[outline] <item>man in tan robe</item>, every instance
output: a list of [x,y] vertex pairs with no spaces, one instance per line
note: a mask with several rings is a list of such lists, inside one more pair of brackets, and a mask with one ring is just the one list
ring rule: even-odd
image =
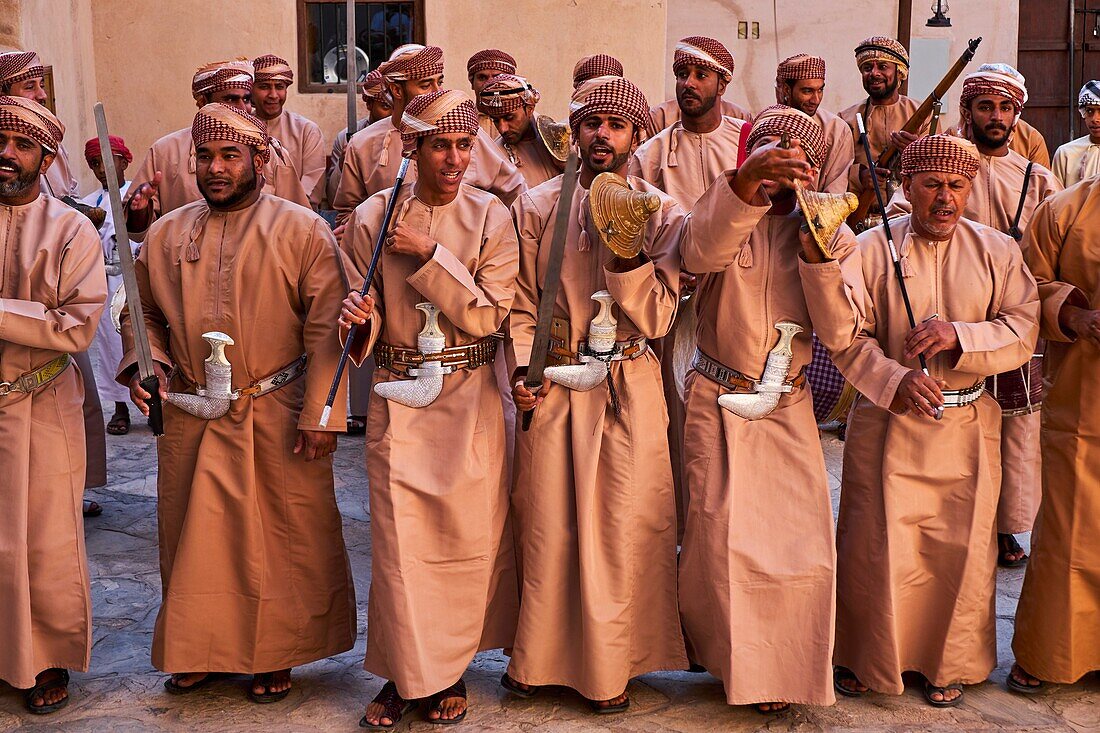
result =
[[818,120],[824,134],[826,150],[816,181],[816,190],[831,193],[844,193],[848,187],[848,173],[854,161],[854,143],[850,128],[844,120],[821,106],[825,88],[826,65],[823,58],[805,54],[799,54],[788,58],[778,64],[776,76],[776,97],[779,104],[788,105]]
[[[341,324],[361,326],[350,354],[359,362],[373,349],[378,366],[368,419],[366,447],[371,509],[372,563],[365,669],[388,680],[367,709],[361,726],[389,728],[427,696],[429,722],[457,722],[466,716],[466,689],[462,677],[477,651],[511,646],[515,629],[517,594],[509,505],[502,407],[492,363],[503,323],[512,304],[518,264],[516,234],[506,208],[492,195],[462,182],[479,129],[475,105],[460,91],[445,90],[418,96],[406,107],[401,130],[404,151],[417,159],[421,176],[401,191],[369,299],[349,294]],[[375,194],[354,211],[343,244],[360,272],[367,272],[386,206],[393,194],[393,188]],[[421,361],[425,302],[438,310],[438,342],[427,349],[456,367],[438,379],[434,394],[416,401],[408,369]]]
[[[333,205],[337,213],[337,223],[345,224],[356,207],[374,193],[393,186],[401,155],[401,140],[398,128],[405,106],[416,96],[438,90],[441,84],[444,66],[442,48],[409,44],[396,49],[381,69],[393,100],[393,115],[387,120],[379,121],[353,136],[346,150],[341,180]],[[526,186],[522,176],[493,143],[491,137],[481,129],[471,153],[470,164],[462,177],[466,184],[491,192],[508,206]],[[415,163],[408,168],[406,183],[411,184],[416,178]],[[343,233],[338,229],[338,237]]]
[[[134,174],[127,200],[127,223],[134,241],[143,241],[148,228],[157,218],[202,198],[196,182],[196,151],[190,126],[159,138],[150,148],[141,166]],[[254,73],[252,63],[245,61],[222,61],[205,65],[195,72],[192,83],[192,95],[199,109],[212,102],[227,104],[250,113]],[[298,172],[288,160],[284,160],[279,149],[273,149],[263,168],[264,191],[304,206],[310,206],[308,194],[302,187]]]
[[[936,708],[957,705],[963,698],[962,684],[981,684],[996,665],[995,569],[997,556],[996,516],[1000,479],[1000,407],[984,390],[984,378],[1023,365],[1032,355],[1038,331],[1038,295],[1017,244],[1008,236],[961,217],[980,161],[974,145],[959,138],[939,134],[918,139],[903,151],[900,173],[914,213],[890,221],[917,327],[911,329],[882,226],[859,236],[860,271],[842,271],[842,263],[800,264],[804,291],[816,332],[847,380],[859,391],[846,438],[837,539],[836,689],[854,697],[869,690],[901,695],[906,670],[925,676],[924,698]],[[924,354],[931,375],[922,373],[917,358]]]
[[624,78],[605,76],[586,81],[574,92],[569,123],[580,150],[581,168],[566,235],[561,284],[555,303],[557,352],[566,364],[575,364],[597,310],[593,295],[606,289],[613,298],[617,345],[607,363],[609,379],[584,392],[546,381],[536,397],[521,383],[530,359],[541,284],[548,261],[562,181],[559,177],[524,193],[511,210],[520,239],[520,270],[515,302],[509,319],[515,400],[521,411],[535,410],[529,431],[518,431],[512,503],[521,582],[519,623],[510,664],[501,684],[515,694],[529,698],[542,685],[567,685],[589,700],[596,713],[620,712],[630,705],[626,687],[632,677],[656,670],[688,667],[677,611],[675,502],[666,435],[667,422],[658,361],[646,341],[664,336],[671,327],[679,298],[679,241],[686,216],[674,200],[641,179],[629,178],[632,188],[659,196],[662,206],[645,223],[639,255],[629,259],[611,255],[590,220],[587,190],[596,175],[605,171],[623,175],[647,120],[648,105],[637,87]]
[[1082,180],[1090,179],[1100,174],[1100,80],[1092,80],[1085,83],[1079,92],[1078,103],[1078,111],[1084,121],[1088,134],[1066,143],[1056,150],[1052,165],[1052,171],[1067,188]]
[[[197,113],[191,135],[196,147],[196,177],[202,199],[167,214],[152,225],[137,264],[137,278],[162,398],[169,390],[195,402],[197,388],[213,388],[204,361],[212,353],[204,338],[214,331],[230,337],[225,355],[232,367],[231,389],[239,393],[218,412],[210,396],[204,401],[214,416],[205,419],[176,402],[164,404],[164,436],[158,440],[158,521],[163,594],[152,639],[152,665],[171,674],[164,687],[174,694],[192,693],[221,673],[253,674],[248,696],[255,702],[275,702],[289,694],[291,668],[349,650],[355,642],[356,610],[353,585],[334,494],[331,454],[343,429],[343,392],[335,404],[336,428],[322,428],[319,419],[340,352],[335,323],[347,284],[343,258],[326,223],[310,210],[261,191],[259,175],[272,151],[263,122],[238,108],[212,102]],[[148,395],[140,386],[129,312],[122,315],[124,354],[118,377],[143,413]]]
[[[832,664],[835,580],[832,505],[805,370],[811,360],[811,326],[798,275],[800,212],[795,211],[794,186],[813,187],[814,170],[821,166],[826,148],[818,120],[781,104],[762,110],[748,135],[749,158],[715,182],[695,206],[681,250],[684,266],[700,276],[696,299],[698,348],[686,391],[685,476],[690,502],[680,561],[679,598],[685,634],[692,659],[723,681],[728,705],[753,704],[761,713],[779,713],[793,704],[833,705]],[[766,400],[753,381],[764,378],[784,322],[797,328],[789,372],[778,379],[789,387],[764,415],[719,404],[719,398]],[[855,249],[854,235],[844,226],[833,244],[839,256]],[[782,150],[773,145],[784,134],[800,141],[800,149]]]
[[[484,49],[473,54],[467,61],[467,77],[470,84],[475,102],[479,99],[482,90],[491,78],[500,74],[516,74],[517,68],[516,60],[509,53],[496,49]],[[479,125],[490,138],[496,138],[498,133],[494,125],[492,117],[487,113],[479,109]]]
[[1100,241],[1098,198],[1099,181],[1095,178],[1052,196],[1035,211],[1025,237],[1025,259],[1037,281],[1042,304],[1041,334],[1047,341],[1046,376],[1052,381],[1044,403],[1041,435],[1042,447],[1043,496],[1032,540],[1032,550],[1016,614],[1012,646],[1016,660],[1008,681],[1011,689],[1024,693],[1036,691],[1043,681],[1070,685],[1100,666],[1100,585],[1096,571],[1100,564],[1100,512],[1096,511],[1100,477],[1100,443],[1096,405],[1100,396]]
[[270,135],[280,143],[286,160],[292,164],[297,172],[303,189],[314,207],[318,206],[323,192],[320,184],[324,174],[326,162],[324,140],[321,130],[316,123],[297,113],[285,110],[288,89],[293,82],[294,74],[288,62],[277,56],[268,54],[256,58],[251,61],[256,72],[251,97],[256,116],[265,122]]
[[107,291],[98,236],[88,219],[41,190],[39,180],[54,160],[65,130],[55,116],[35,101],[0,95],[0,209],[3,213],[0,242],[0,401],[0,462],[4,475],[4,508],[0,519],[0,679],[17,688],[32,688],[24,700],[31,713],[49,713],[67,704],[68,670],[87,671],[91,645],[91,606],[81,510],[85,465],[82,379],[71,365],[70,354],[84,351],[91,345]]
[[557,159],[549,150],[536,129],[537,117],[536,106],[540,98],[539,92],[524,78],[510,74],[499,74],[488,81],[482,88],[477,101],[479,112],[491,119],[499,136],[495,138],[495,143],[522,175],[529,189],[561,174],[564,168],[564,162]]
[[[673,72],[679,82],[679,76],[677,60],[682,59],[685,55],[697,58],[705,58],[711,66],[723,68],[721,75],[724,79],[723,90],[732,78],[734,63],[732,55],[722,44],[713,39],[700,36],[692,36],[679,40],[674,53]],[[647,137],[651,137],[680,120],[683,109],[680,99],[680,84],[677,83],[677,97],[665,101],[650,109],[650,120],[647,130]],[[718,103],[721,115],[744,121],[752,121],[751,112],[731,101],[723,98],[719,95]],[[678,65],[683,69],[683,62]]]
[[[367,75],[361,87],[361,96],[368,109],[367,116],[358,120],[355,133],[382,119],[390,117],[392,113],[392,100],[380,71],[377,67]],[[327,162],[326,185],[326,200],[331,209],[339,184],[348,137],[346,126],[335,136]]]
[[1045,138],[1040,131],[1021,118],[1016,123],[1009,145],[1010,149],[1020,154],[1027,159],[1047,169],[1051,169],[1051,159]]

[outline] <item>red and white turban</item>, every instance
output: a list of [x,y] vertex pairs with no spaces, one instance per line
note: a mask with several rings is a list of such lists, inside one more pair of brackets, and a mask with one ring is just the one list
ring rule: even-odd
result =
[[219,61],[204,65],[195,72],[192,83],[192,93],[196,102],[203,102],[208,95],[229,89],[238,88],[251,92],[253,86],[255,73],[252,63],[244,59],[232,61]]
[[504,74],[514,74],[517,68],[516,60],[506,52],[495,49],[487,49],[476,52],[467,62],[467,72],[470,77],[481,71],[492,70]]
[[466,94],[457,90],[440,90],[413,98],[405,108],[399,125],[403,146],[403,153],[407,155],[414,150],[419,138],[437,134],[460,133],[476,135],[479,129],[479,121],[476,107]]
[[258,118],[235,107],[220,103],[211,103],[202,107],[194,118],[192,129],[193,144],[197,147],[213,140],[224,140],[250,146],[256,149],[266,164],[270,159],[271,147],[273,142],[267,130],[266,124]]
[[362,95],[367,99],[377,99],[386,92],[386,88],[380,68],[376,68],[368,73],[361,86]]
[[900,81],[907,78],[909,70],[909,57],[907,51],[901,43],[894,39],[886,36],[873,36],[861,42],[855,50],[857,68],[867,61],[883,61],[895,64],[897,68],[897,74]]
[[293,70],[287,61],[275,55],[268,54],[255,58],[252,62],[255,72],[255,79],[256,83],[265,82],[283,82],[289,85],[293,82],[294,76]]
[[672,69],[675,73],[687,65],[699,65],[713,70],[718,73],[728,82],[732,79],[735,63],[732,55],[720,41],[700,36],[692,36],[681,39],[676,45]]
[[480,112],[491,117],[503,115],[525,106],[534,107],[540,99],[540,94],[525,78],[510,74],[499,74],[489,80],[478,95],[477,107]]
[[393,83],[424,79],[443,74],[443,50],[435,46],[425,46],[417,44],[407,44],[397,48],[391,55],[390,59],[379,67],[380,72],[385,80]]
[[764,137],[779,137],[785,133],[792,138],[798,138],[802,149],[813,166],[817,167],[821,166],[828,149],[821,126],[815,118],[809,116],[797,109],[784,105],[777,104],[766,108],[755,118],[746,142],[747,147],[750,151]]
[[937,134],[922,137],[911,143],[903,150],[900,171],[903,176],[909,176],[921,172],[942,172],[961,175],[971,180],[976,176],[979,166],[979,154],[975,145],[968,140],[945,134]]
[[615,58],[606,54],[597,54],[584,57],[578,61],[573,70],[573,86],[575,90],[584,82],[598,77],[609,76],[623,77],[624,73],[623,65]]
[[1024,76],[1010,65],[1001,63],[981,65],[976,71],[964,77],[960,101],[964,108],[976,97],[986,95],[994,95],[1006,97],[1014,103],[1018,117],[1028,99]]
[[44,106],[32,100],[21,97],[0,96],[0,129],[16,132],[33,139],[52,153],[56,153],[63,139],[65,128],[58,118]]
[[789,82],[812,79],[825,79],[826,71],[826,64],[825,59],[807,54],[798,54],[787,58],[778,64],[776,75],[777,82]]
[[13,51],[0,54],[0,88],[7,89],[14,83],[45,76],[45,69],[37,53],[33,51]]
[[[112,154],[121,157],[128,164],[132,162],[133,158],[132,154],[121,137],[109,135],[109,143]],[[99,158],[103,155],[98,137],[94,137],[86,141],[84,154],[86,160],[90,162],[94,158]]]
[[640,89],[627,79],[615,76],[602,76],[585,81],[575,90],[570,105],[569,124],[575,138],[583,120],[594,114],[606,114],[622,116],[634,124],[636,133],[644,131],[649,122],[649,104]]

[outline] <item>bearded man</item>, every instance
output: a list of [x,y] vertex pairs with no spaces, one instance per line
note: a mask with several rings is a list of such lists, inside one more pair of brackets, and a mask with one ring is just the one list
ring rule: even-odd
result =
[[[851,697],[875,691],[901,695],[905,671],[923,674],[925,700],[937,709],[960,704],[964,685],[983,683],[997,663],[995,589],[997,553],[996,518],[1000,479],[1000,406],[984,390],[985,378],[1026,364],[1033,352],[1038,331],[1039,302],[1035,283],[1024,264],[1019,246],[1008,236],[962,217],[979,167],[979,153],[970,141],[936,134],[913,141],[901,154],[902,183],[914,213],[891,220],[890,227],[900,257],[906,290],[900,288],[883,227],[872,228],[858,237],[861,272],[844,272],[837,262],[802,268],[803,289],[816,332],[844,376],[859,393],[850,418],[845,445],[837,539],[836,691]],[[921,354],[927,360],[928,374],[918,365]],[[906,291],[913,310],[907,315]]]
[[269,134],[281,144],[285,157],[294,167],[298,174],[303,189],[309,197],[310,202],[315,208],[320,202],[321,191],[319,185],[324,173],[326,162],[323,136],[318,125],[300,114],[285,110],[288,89],[293,82],[294,74],[288,62],[278,56],[267,54],[253,59],[252,64],[255,70],[255,79],[252,89],[251,100],[257,117],[265,122]]
[[[723,92],[732,78],[735,63],[732,54],[719,42],[710,38],[699,36],[691,36],[679,40],[674,53],[673,72],[677,79],[677,96],[651,108],[647,134],[650,138],[679,120],[684,109],[680,102],[681,92],[680,73],[688,73],[682,60],[685,56],[704,60],[711,73],[718,73],[724,82],[722,86]],[[744,121],[751,122],[751,113],[744,108],[723,98],[720,92],[714,102],[719,105],[720,115]],[[706,110],[696,111],[699,107],[705,106],[705,102],[697,97],[698,105],[690,105],[694,114],[700,114]],[[715,72],[718,67],[721,71]]]
[[[393,107],[392,100],[386,86],[380,70],[377,68],[369,72],[361,86],[361,96],[368,109],[367,116],[357,121],[356,132],[380,120],[391,116]],[[326,189],[326,199],[331,207],[334,201],[339,184],[348,137],[346,126],[335,136],[327,162]]]
[[[192,127],[186,127],[162,137],[153,143],[139,169],[135,172],[125,205],[127,210],[127,225],[134,240],[143,242],[146,231],[157,218],[185,205],[203,199],[196,181],[196,148],[192,138]],[[210,103],[227,104],[250,114],[252,110],[251,97],[254,80],[254,67],[248,61],[220,61],[204,65],[195,72],[192,82],[192,95],[199,109]],[[275,146],[270,156],[266,156],[263,171],[264,191],[305,206],[309,206],[309,198],[293,165],[282,157],[281,147]]]
[[[515,74],[517,69],[516,60],[509,53],[496,49],[484,49],[473,54],[467,61],[467,77],[472,89],[474,100],[478,100],[482,90],[490,79],[499,74]],[[497,131],[494,127],[493,119],[486,113],[479,110],[479,126],[492,138],[496,137]]]
[[49,713],[68,705],[69,670],[87,671],[91,646],[91,602],[80,502],[86,484],[82,378],[71,366],[71,354],[86,351],[93,339],[107,292],[98,237],[87,218],[55,198],[42,193],[40,180],[53,162],[65,129],[49,109],[22,97],[0,96],[0,203],[4,212],[0,250],[5,275],[0,281],[0,452],[3,477],[5,510],[0,513],[0,649],[0,678],[14,687],[27,689],[24,701],[31,714]]
[[[202,198],[169,213],[152,224],[135,268],[162,399],[171,391],[181,396],[164,405],[164,436],[158,440],[158,523],[163,594],[152,639],[152,665],[172,675],[163,685],[172,694],[193,694],[223,673],[253,675],[247,696],[256,704],[284,699],[291,690],[291,668],[351,649],[356,637],[354,592],[334,491],[331,454],[336,450],[336,431],[343,431],[343,391],[336,402],[336,429],[318,424],[340,351],[335,323],[347,284],[345,262],[326,223],[309,209],[263,192],[260,173],[268,163],[272,142],[262,121],[236,107],[215,103],[200,108],[190,133],[196,148],[196,180]],[[149,394],[141,388],[129,311],[122,316],[124,352],[118,376],[144,414]],[[233,398],[199,397],[198,389],[213,389],[204,361],[211,353],[210,337],[226,345]]]
[[[349,292],[340,325],[361,327],[350,352],[357,362],[374,349],[376,394],[370,403],[366,445],[372,524],[372,567],[365,669],[387,681],[368,707],[360,725],[369,728],[390,728],[426,697],[428,722],[454,724],[467,717],[466,687],[462,677],[477,651],[510,646],[514,638],[517,594],[511,529],[508,520],[508,484],[504,422],[496,375],[490,366],[501,341],[499,331],[513,302],[518,260],[516,234],[506,209],[495,196],[462,182],[479,130],[475,105],[461,91],[445,90],[418,96],[406,107],[400,130],[404,152],[418,161],[417,181],[402,190],[369,298]],[[366,273],[393,188],[374,195],[355,209],[343,243],[359,270]],[[418,386],[406,379],[424,357],[423,333],[443,335],[437,352],[455,369],[442,377],[435,397],[423,402],[411,399]]]
[[524,78],[510,74],[500,74],[487,81],[479,93],[477,104],[480,113],[490,118],[499,135],[494,142],[522,174],[529,189],[561,174],[565,164],[552,155],[538,133],[536,106],[540,98],[539,92]]
[[847,191],[849,170],[854,162],[854,142],[848,124],[837,115],[823,108],[822,103],[826,80],[826,64],[823,58],[805,54],[797,54],[778,63],[776,75],[776,98],[778,103],[794,108],[818,120],[824,136],[825,152],[816,180],[816,190],[831,193],[842,193]]

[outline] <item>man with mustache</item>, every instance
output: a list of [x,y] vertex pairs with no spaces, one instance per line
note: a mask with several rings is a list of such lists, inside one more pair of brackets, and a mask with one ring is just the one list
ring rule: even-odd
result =
[[[480,99],[480,93],[490,79],[500,74],[515,74],[517,69],[516,59],[504,51],[496,49],[484,49],[473,54],[467,61],[467,77],[472,89],[475,102]],[[498,133],[491,116],[479,108],[479,125],[491,138],[495,138]]]
[[86,217],[41,190],[40,178],[54,161],[65,129],[50,111],[33,100],[0,95],[0,258],[4,271],[0,283],[0,436],[5,510],[0,513],[0,665],[0,679],[17,688],[28,689],[24,701],[30,713],[50,713],[68,704],[69,670],[87,671],[91,645],[91,605],[81,509],[85,480],[85,460],[82,377],[72,367],[71,354],[86,351],[93,339],[107,293],[99,237]]
[[[140,167],[134,174],[125,204],[127,212],[127,225],[134,241],[142,241],[150,225],[160,216],[202,198],[196,182],[196,151],[190,126],[162,137],[153,143]],[[249,61],[220,61],[204,65],[195,72],[192,82],[192,95],[199,109],[210,103],[228,104],[248,113],[252,111],[251,96],[256,72]],[[293,165],[283,157],[280,146],[273,146],[271,155],[266,157],[262,173],[265,191],[307,207],[309,198]]]
[[1067,143],[1058,148],[1054,156],[1052,167],[1054,173],[1067,189],[1080,181],[1093,178],[1100,174],[1100,80],[1090,80],[1083,85],[1078,95],[1078,110],[1089,133]]
[[[189,136],[196,149],[196,186],[202,198],[162,216],[151,226],[135,268],[162,400],[168,392],[192,394],[208,384],[204,362],[211,350],[202,336],[214,330],[233,339],[224,353],[231,365],[233,398],[224,414],[206,419],[170,403],[164,403],[164,436],[158,440],[158,523],[163,595],[152,638],[152,664],[172,676],[163,683],[169,694],[189,694],[201,689],[222,673],[253,675],[247,696],[255,703],[273,703],[290,694],[292,668],[351,649],[356,633],[354,592],[334,492],[331,455],[343,426],[344,390],[336,397],[333,427],[318,424],[341,349],[335,324],[348,283],[345,262],[326,223],[311,210],[262,191],[261,173],[268,164],[272,142],[262,121],[237,107],[212,102],[198,110]],[[122,315],[124,355],[117,375],[144,414],[149,394],[141,388],[129,312]]]
[[[358,120],[356,132],[392,114],[392,101],[380,71],[377,67],[368,73],[360,88],[362,100],[367,106],[367,116]],[[326,199],[331,208],[338,188],[345,152],[348,140],[346,126],[335,136],[327,162],[326,191]]]
[[825,87],[826,64],[823,58],[805,54],[797,54],[778,63],[776,75],[776,97],[779,104],[790,106],[818,120],[824,136],[825,151],[816,180],[815,188],[819,191],[833,193],[844,193],[848,186],[848,173],[854,161],[854,142],[848,124],[837,115],[823,108],[822,103]]
[[529,189],[561,174],[564,164],[552,155],[539,137],[536,127],[537,117],[536,106],[540,98],[539,92],[525,78],[509,74],[500,74],[491,78],[482,88],[477,101],[479,112],[491,120],[499,134],[494,142],[522,174]]
[[[691,36],[678,41],[674,54],[673,71],[676,76],[677,60],[686,54],[704,58],[712,67],[723,67],[723,90],[732,78],[734,63],[732,55],[723,45],[713,39],[700,36]],[[680,120],[683,108],[680,102],[680,84],[677,82],[677,96],[652,107],[650,111],[650,120],[646,132],[646,137],[651,137]],[[751,112],[719,94],[709,102],[718,106],[721,115],[744,121],[751,122]],[[707,101],[700,98],[697,106],[707,106]],[[705,109],[695,114],[701,114]]]
[[[895,39],[883,36],[873,36],[861,42],[855,49],[856,62],[867,98],[838,113],[850,128],[854,143],[854,162],[849,171],[848,190],[858,194],[871,188],[869,165],[860,141],[856,115],[862,114],[873,158],[877,159],[890,142],[901,149],[918,136],[900,130],[919,106],[919,102],[899,93],[899,85],[907,78],[909,71],[909,57],[905,48]],[[877,169],[880,186],[884,186],[890,175],[887,169]]]
[[[816,332],[846,379],[860,392],[850,417],[845,446],[837,540],[836,691],[851,697],[873,692],[902,694],[904,672],[918,672],[924,676],[924,697],[934,707],[955,706],[963,700],[963,685],[983,683],[997,663],[995,589],[997,555],[996,522],[1000,477],[1001,407],[984,391],[985,377],[1019,367],[1031,358],[1038,333],[1039,302],[1035,283],[1024,264],[1019,245],[1008,236],[963,217],[981,157],[973,144],[956,136],[938,135],[921,137],[902,151],[902,184],[914,213],[890,221],[917,327],[912,329],[882,226],[870,229],[857,238],[862,272],[845,271],[837,261],[814,265],[800,263],[805,296]],[[921,371],[918,355],[925,356],[930,374]]]

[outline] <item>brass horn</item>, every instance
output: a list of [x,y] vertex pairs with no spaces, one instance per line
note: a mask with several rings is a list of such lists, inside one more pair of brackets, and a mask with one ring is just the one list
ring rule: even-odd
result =
[[661,198],[656,194],[632,190],[624,178],[612,172],[604,172],[595,177],[589,189],[589,203],[591,219],[598,231],[601,241],[616,255],[623,258],[635,257],[642,248],[644,230],[649,218],[662,207]]
[[569,124],[556,122],[548,115],[536,115],[535,123],[537,135],[540,141],[555,159],[564,163],[567,159],[571,144],[571,137]]
[[[828,194],[807,189],[799,182],[795,188],[796,200],[804,218],[806,226],[826,259],[835,259],[832,244],[838,229],[859,206],[859,198],[849,191],[842,194]],[[783,132],[778,147],[790,148],[790,136]]]

